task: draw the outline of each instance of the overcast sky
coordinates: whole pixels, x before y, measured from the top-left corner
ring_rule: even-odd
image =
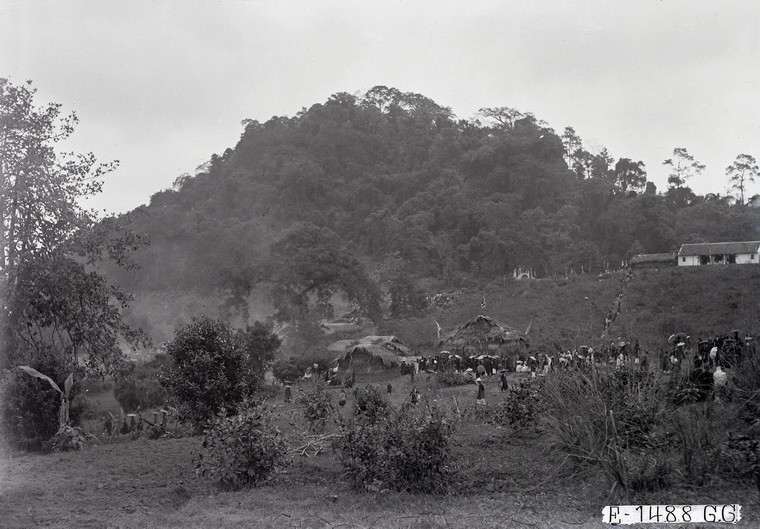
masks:
[[[572,125],[592,151],[605,146],[613,156],[643,160],[651,179],[664,191],[667,172],[661,163],[677,147],[684,147],[707,167],[703,176],[689,183],[697,193],[727,192],[725,169],[741,152],[760,158],[760,1],[714,1],[430,1],[134,1],[128,2],[0,0],[0,75],[16,83],[33,79],[40,102],[56,101],[77,112],[81,121],[70,148],[94,152],[101,161],[120,159],[119,171],[109,176],[102,195],[91,205],[119,213],[148,202],[152,193],[170,187],[175,178],[237,143],[243,118],[266,120],[275,115],[291,115],[338,92],[359,93],[379,84],[420,93],[451,109],[459,118],[470,118],[483,106],[508,106],[533,113],[559,132]],[[751,190],[760,192],[760,181]]]

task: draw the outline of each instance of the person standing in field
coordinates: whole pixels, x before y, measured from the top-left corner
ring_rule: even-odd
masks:
[[[507,390],[508,389],[508,385],[506,371],[502,369],[500,377],[500,389],[502,392]]]
[[[476,404],[481,405],[486,405],[485,398],[485,387],[480,376],[475,380],[478,386]]]

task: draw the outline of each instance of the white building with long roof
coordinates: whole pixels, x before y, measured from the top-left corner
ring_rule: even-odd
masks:
[[[760,260],[760,241],[744,241],[738,242],[700,243],[683,244],[678,254],[678,266],[697,266],[715,264],[758,264]]]

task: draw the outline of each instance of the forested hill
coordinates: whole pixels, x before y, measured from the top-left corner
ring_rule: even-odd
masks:
[[[311,282],[296,294],[312,294],[331,282],[360,305],[374,294],[356,286],[391,270],[413,282],[489,281],[521,267],[533,269],[538,276],[552,276],[582,269],[600,271],[606,262],[617,264],[634,254],[673,251],[683,242],[759,239],[760,212],[717,195],[697,196],[687,187],[688,170],[673,173],[670,189],[659,191],[647,179],[644,164],[624,157],[614,158],[605,150],[591,154],[570,127],[559,133],[532,115],[504,107],[483,109],[476,120],[459,120],[448,109],[421,95],[377,86],[362,96],[340,93],[291,117],[275,117],[264,123],[246,119],[239,144],[211,160],[198,175],[180,177],[172,189],[155,193],[149,204],[125,215],[134,230],[148,235],[151,243],[136,255],[141,271],[112,272],[121,284],[132,291],[237,289],[241,293],[261,280],[272,280],[271,244],[280,244],[280,263],[350,261],[350,277],[310,270]],[[282,238],[294,228],[302,235],[289,243],[321,246],[326,256],[313,259],[283,248]]]

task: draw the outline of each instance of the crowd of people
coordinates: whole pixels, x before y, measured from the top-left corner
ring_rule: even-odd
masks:
[[[612,342],[596,349],[586,346],[581,346],[571,350],[548,352],[544,350],[518,352],[501,356],[492,355],[462,356],[445,351],[435,355],[424,356],[417,360],[413,369],[430,373],[449,372],[471,374],[475,377],[492,376],[503,371],[530,373],[534,376],[545,374],[554,369],[577,368],[605,365],[616,367],[631,367],[646,371],[650,370],[653,366],[650,352],[641,347],[638,340]],[[741,360],[742,356],[756,351],[758,343],[754,336],[742,334],[739,330],[720,335],[705,340],[699,339],[693,342],[689,336],[680,334],[671,336],[667,346],[660,347],[658,357],[660,370],[667,372],[680,371],[684,365],[713,372],[720,367],[720,372]]]
[[[433,355],[418,357],[403,364],[401,374],[409,374],[414,384],[417,373],[457,373],[472,377],[477,386],[477,403],[484,404],[485,377],[499,376],[499,387],[502,392],[508,389],[507,372],[528,373],[533,377],[545,375],[553,370],[566,369],[588,369],[605,366],[613,369],[622,367],[647,371],[654,368],[654,363],[650,361],[650,352],[641,347],[638,340],[612,342],[596,348],[581,346],[570,350],[549,352],[545,350],[516,352],[504,355],[475,355],[463,356],[446,351]],[[667,345],[659,348],[659,367],[661,371],[680,374],[687,377],[702,399],[711,394],[719,395],[719,389],[726,385],[727,377],[725,369],[729,369],[745,355],[756,352],[758,342],[750,335],[745,335],[738,330],[710,338],[693,340],[683,333],[670,336]],[[349,389],[355,387],[356,373],[347,374],[342,381],[337,375],[337,369],[332,369],[315,364],[308,370],[305,378],[323,378],[328,384],[337,383]],[[413,403],[419,402],[420,396],[418,388],[414,385],[409,399]],[[345,404],[345,389],[340,400]],[[390,381],[387,386],[388,393],[392,392]]]

